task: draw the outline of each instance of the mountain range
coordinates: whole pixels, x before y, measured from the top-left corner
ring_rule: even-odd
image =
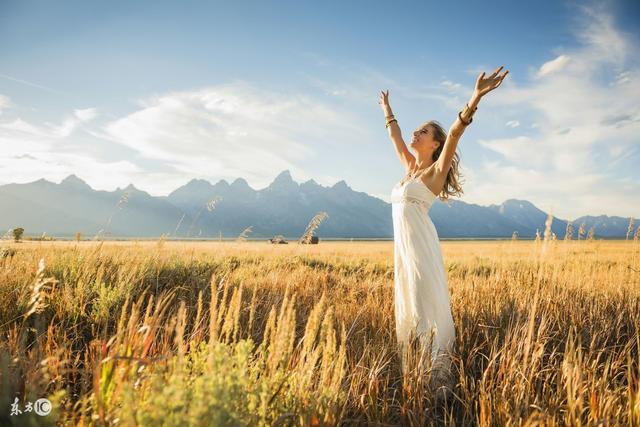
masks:
[[[26,235],[46,235],[60,237],[73,237],[77,231],[90,238],[100,232],[106,236],[121,237],[159,237],[164,234],[170,237],[235,238],[251,225],[250,238],[269,238],[279,234],[294,240],[303,234],[310,220],[322,210],[328,215],[314,233],[321,238],[394,238],[390,204],[380,199],[351,189],[343,179],[330,187],[320,185],[312,179],[300,184],[293,180],[289,171],[285,170],[279,174],[269,186],[260,190],[252,189],[244,178],[237,178],[231,184],[223,179],[214,184],[202,179],[193,179],[166,196],[154,196],[131,185],[111,191],[95,190],[73,173],[57,184],[44,179],[22,184],[13,183],[0,186],[0,228],[6,230],[23,227]],[[534,238],[538,229],[542,235],[547,214],[526,200],[510,199],[499,205],[482,206],[455,200],[444,202],[436,200],[428,213],[442,238],[510,238],[515,231],[522,238]],[[601,215],[580,217],[573,220],[575,239],[580,224],[584,223],[586,231],[593,226],[595,238],[624,238],[629,224],[629,218]],[[553,218],[552,231],[560,238],[564,237],[568,220]]]

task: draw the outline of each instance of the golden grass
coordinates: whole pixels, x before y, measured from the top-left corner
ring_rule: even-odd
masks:
[[[640,425],[640,245],[639,241],[563,240],[442,243],[456,329],[453,395],[438,401],[428,386],[429,371],[414,370],[403,377],[396,352],[393,301],[393,242],[322,242],[318,245],[273,245],[266,242],[174,242],[163,239],[156,242],[45,242],[5,243],[17,252],[0,260],[0,385],[0,424],[53,421],[67,425],[328,425],[345,424],[408,425]],[[9,415],[10,404],[17,395],[22,402],[47,396],[54,404],[54,412],[46,417],[22,413],[20,421]]]

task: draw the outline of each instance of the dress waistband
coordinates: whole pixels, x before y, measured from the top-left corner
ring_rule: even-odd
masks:
[[[396,197],[392,197],[391,200],[392,203],[408,203],[425,206],[428,206],[428,201],[423,199],[412,196],[403,195],[403,196]]]

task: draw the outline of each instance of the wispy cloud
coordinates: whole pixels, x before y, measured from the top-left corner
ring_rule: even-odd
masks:
[[[449,80],[444,80],[440,83],[445,87],[454,90],[462,88],[460,83],[455,83]]]
[[[0,138],[4,138],[15,142],[5,149],[14,149],[18,150],[31,149],[42,149],[42,147],[48,147],[53,140],[58,140],[69,136],[84,123],[91,121],[96,117],[98,111],[94,108],[83,109],[75,110],[73,114],[64,119],[61,123],[56,123],[46,122],[42,125],[35,125],[28,122],[19,117],[11,121],[4,122],[0,122]]]
[[[640,132],[640,69],[634,61],[640,51],[624,34],[617,30],[607,11],[597,6],[583,7],[575,32],[580,46],[542,64],[531,76],[529,82],[520,85],[512,84],[505,85],[486,101],[487,108],[509,116],[530,117],[534,120],[519,135],[497,139],[480,139],[480,145],[500,155],[501,161],[488,161],[472,172],[479,180],[470,180],[468,195],[480,201],[513,197],[529,199],[543,206],[557,205],[556,212],[567,217],[595,213],[594,208],[608,201],[612,204],[605,210],[623,215],[640,213],[640,198],[629,195],[638,193],[640,184],[629,182],[619,169],[621,162],[628,161],[640,153],[637,136]],[[506,125],[518,130],[513,120]]]
[[[73,172],[99,189],[113,189],[115,185],[132,182],[153,194],[165,194],[195,177],[216,181],[221,178],[234,179],[241,176],[247,179],[255,189],[269,184],[277,173],[285,169],[290,170],[295,179],[301,181],[312,178],[325,185],[333,182],[329,175],[311,176],[302,164],[312,162],[318,152],[338,152],[345,140],[366,144],[366,129],[351,112],[305,94],[267,91],[241,81],[228,84],[167,93],[140,99],[134,111],[108,122],[94,123],[99,111],[95,108],[76,109],[60,121],[35,124],[19,117],[0,123],[0,141],[6,148],[0,159],[3,169],[0,173],[0,182],[26,181],[43,177],[56,180]],[[87,151],[85,144],[69,144],[71,139],[79,140],[79,135],[89,135],[111,145],[105,152],[111,152],[108,162],[95,157],[96,150]],[[121,158],[126,150],[135,153],[135,158]],[[120,156],[115,155],[120,146]]]
[[[96,108],[87,108],[85,109],[78,109],[74,110],[74,115],[79,121],[83,122],[87,122],[92,120],[97,117],[98,113]]]
[[[12,105],[12,103],[9,97],[5,95],[0,94],[0,114],[2,114],[2,110],[10,108]]]
[[[567,55],[561,55],[556,58],[545,63],[540,67],[536,75],[539,78],[558,71],[562,70],[568,63],[570,59]]]
[[[105,125],[103,130],[93,134],[131,148],[148,158],[167,162],[185,176],[233,177],[242,176],[254,183],[268,184],[276,171],[288,169],[299,179],[311,178],[299,165],[302,160],[311,160],[317,150],[328,150],[339,147],[339,141],[360,139],[362,129],[347,111],[340,111],[335,107],[305,95],[278,93],[259,89],[245,82],[237,82],[230,84],[165,94],[140,101],[138,110]]]
[[[21,79],[9,76],[4,74],[0,74],[0,78],[2,78],[19,83],[32,87],[44,90],[55,94],[66,95],[65,93],[52,88],[31,82]]]
[[[60,180],[73,172],[100,188],[109,188],[119,179],[140,172],[139,167],[127,160],[105,161],[98,159],[82,150],[65,144],[70,136],[82,126],[95,118],[98,110],[92,108],[76,110],[57,124],[48,122],[41,125],[36,125],[26,121],[19,117],[10,121],[0,122],[0,144],[3,148],[0,158],[0,183],[17,182],[27,182],[42,178],[53,180]]]

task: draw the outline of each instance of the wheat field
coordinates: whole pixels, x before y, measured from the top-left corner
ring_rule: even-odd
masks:
[[[316,245],[274,245],[263,242],[176,242],[163,240],[146,242],[2,242],[0,249],[0,384],[0,425],[253,425],[640,425],[640,244],[637,240],[442,242],[456,332],[453,366],[456,387],[447,399],[436,399],[427,384],[430,371],[416,368],[402,375],[396,349],[393,296],[393,242],[322,242]],[[52,403],[52,412],[45,417],[26,411],[19,415],[9,414],[13,402],[33,401],[46,396]]]

